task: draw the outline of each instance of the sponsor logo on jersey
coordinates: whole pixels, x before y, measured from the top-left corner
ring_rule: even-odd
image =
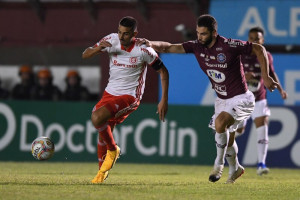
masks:
[[[224,53],[219,53],[217,56],[217,58],[218,62],[223,63],[226,61],[226,57]]]
[[[209,67],[222,68],[227,68],[227,63],[223,64],[211,64],[207,62],[205,62],[205,65]]]
[[[224,49],[222,47],[218,47],[217,46],[216,51],[222,51]]]
[[[229,47],[243,46],[244,46],[244,43],[240,41],[237,41],[230,39],[227,40],[226,38],[224,41],[224,43],[227,43],[231,46]]]
[[[102,41],[106,41],[112,38],[111,37],[111,36],[107,37],[105,37],[100,40],[99,43],[99,45]]]
[[[226,87],[225,85],[221,85],[215,84],[214,87],[215,91],[220,94],[224,96],[227,96]]]
[[[207,54],[205,57],[205,61],[209,61],[210,60]]]
[[[141,51],[144,51],[146,53],[152,58],[155,56],[145,48],[141,48]]]
[[[138,59],[137,57],[131,57],[129,60],[130,63],[132,64],[136,64]]]
[[[224,81],[225,81],[226,77],[225,77],[224,73],[220,72],[216,70],[207,70],[207,73],[209,77],[215,81],[215,82],[220,83]]]
[[[136,68],[139,66],[137,64],[133,64],[131,65],[119,63],[118,62],[117,60],[113,60],[113,61],[114,66],[121,67],[132,68]]]

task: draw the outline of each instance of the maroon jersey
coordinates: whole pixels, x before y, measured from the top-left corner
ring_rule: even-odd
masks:
[[[211,48],[207,48],[207,47],[198,42],[198,40],[193,41],[189,41],[182,44],[184,49],[186,53],[194,53],[195,56],[200,66],[204,73],[208,76],[214,90],[219,98],[224,99],[228,99],[240,94],[242,94],[246,92],[248,88],[247,87],[242,64],[241,63],[241,55],[250,55],[252,48],[252,43],[247,42],[239,40],[229,39],[223,37],[218,35],[215,43]]]
[[[244,67],[244,72],[253,72],[255,75],[255,77],[248,81],[247,82],[249,90],[252,91],[255,97],[255,101],[266,99],[266,89],[264,85],[263,79],[261,75],[261,70],[260,65],[258,61],[256,56],[252,55],[244,55],[246,56],[242,56],[241,60]],[[272,55],[268,52],[267,53],[269,61],[269,73],[272,78],[274,73],[273,60],[273,59]]]

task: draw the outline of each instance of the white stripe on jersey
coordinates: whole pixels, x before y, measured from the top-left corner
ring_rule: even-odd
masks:
[[[113,47],[108,47],[102,50],[108,52],[110,60],[110,71],[109,69],[110,76],[108,84],[105,90],[109,93],[116,96],[125,95],[130,95],[136,98],[141,99],[144,92],[145,84],[147,69],[147,65],[151,65],[158,57],[157,53],[151,48],[144,45],[140,46],[134,44],[133,48],[129,51],[122,50],[120,42],[117,33],[113,33],[101,39],[107,41],[111,43]],[[94,46],[97,46],[101,43],[99,42]]]

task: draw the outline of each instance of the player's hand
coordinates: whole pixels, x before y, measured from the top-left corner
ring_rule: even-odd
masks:
[[[282,99],[287,99],[288,95],[286,91],[282,90],[280,92]]]
[[[167,101],[165,101],[161,100],[157,107],[157,112],[155,113],[159,114],[159,119],[164,122],[165,121],[165,117],[167,113],[168,109],[168,105]]]
[[[272,92],[277,88],[279,88],[279,84],[273,80],[274,79],[269,76],[265,78],[263,78],[265,87],[271,92]]]
[[[144,38],[136,38],[136,43],[138,46],[145,45],[148,47],[151,47],[151,42],[148,40]]]
[[[113,45],[107,41],[102,41],[99,45],[100,48],[103,49],[107,47],[111,47]]]
[[[246,72],[245,75],[246,81],[248,81],[254,78],[255,77],[256,77],[255,73],[251,72]]]

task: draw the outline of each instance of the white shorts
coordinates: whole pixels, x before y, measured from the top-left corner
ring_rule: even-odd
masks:
[[[267,103],[267,100],[265,99],[257,101],[256,100],[254,110],[252,114],[251,115],[252,120],[254,120],[259,117],[266,116],[270,116],[271,113]],[[240,124],[238,128],[241,128],[246,126],[247,121],[250,117],[248,119],[244,120],[244,122]]]
[[[255,98],[253,94],[253,93],[248,90],[245,94],[238,95],[229,99],[221,99],[217,97],[215,101],[215,112],[210,121],[209,126],[210,128],[215,129],[215,120],[220,113],[224,111],[228,113],[233,117],[235,121],[233,125],[228,128],[229,132],[234,132],[238,127],[238,125],[251,116],[252,113],[254,109],[255,103]]]

